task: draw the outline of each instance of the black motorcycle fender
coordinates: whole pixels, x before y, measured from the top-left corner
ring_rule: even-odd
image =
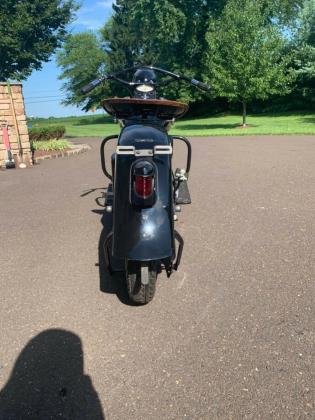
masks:
[[[156,181],[155,188],[156,200],[153,207],[141,208],[134,206],[130,199],[131,177],[131,169],[137,157],[128,155],[116,155],[115,173],[113,222],[113,243],[112,252],[114,257],[124,259],[141,261],[160,260],[166,258],[173,258],[175,252],[174,243],[174,233],[172,186],[171,159],[171,155],[160,155],[152,157],[156,172]]]

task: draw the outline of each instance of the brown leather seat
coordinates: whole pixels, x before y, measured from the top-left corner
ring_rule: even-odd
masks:
[[[119,119],[126,119],[138,116],[148,117],[149,116],[154,116],[162,120],[170,120],[182,117],[188,111],[188,105],[180,102],[161,99],[146,99],[128,98],[108,98],[101,103],[107,113]]]

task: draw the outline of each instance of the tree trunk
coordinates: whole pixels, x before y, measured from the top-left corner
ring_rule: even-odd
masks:
[[[247,116],[246,101],[244,101],[242,102],[243,108],[243,127],[246,127],[246,120]]]

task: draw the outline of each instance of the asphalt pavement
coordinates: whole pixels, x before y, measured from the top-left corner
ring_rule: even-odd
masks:
[[[101,171],[99,157],[99,139],[80,139],[93,147],[90,151],[74,157],[45,161],[30,169],[1,171],[0,177],[0,420],[49,419],[108,419],[113,420],[186,419],[315,419],[314,397],[315,197],[315,136],[252,137],[197,138],[192,140],[193,162],[189,183],[193,204],[182,208],[176,228],[186,240],[182,262],[178,272],[168,279],[164,273],[160,275],[154,300],[144,308],[129,305],[121,277],[111,278],[103,271],[99,243],[108,229],[108,220],[95,200],[107,184]],[[177,161],[184,164],[184,149],[176,147]]]

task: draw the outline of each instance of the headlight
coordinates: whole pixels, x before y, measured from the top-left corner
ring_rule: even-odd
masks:
[[[139,92],[145,93],[152,92],[154,89],[154,87],[150,85],[143,84],[136,86],[136,90]]]

